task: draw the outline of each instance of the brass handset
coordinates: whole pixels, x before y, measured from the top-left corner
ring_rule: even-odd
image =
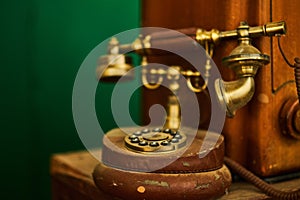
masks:
[[[251,99],[254,93],[255,87],[254,79],[253,79],[256,74],[258,69],[269,63],[269,56],[261,53],[258,49],[251,45],[251,36],[266,35],[268,36],[272,33],[267,32],[268,29],[263,27],[253,29],[257,32],[255,32],[251,34],[249,25],[242,21],[240,25],[235,32],[237,34],[231,34],[231,32],[224,34],[223,38],[227,37],[228,38],[238,37],[239,45],[232,51],[228,57],[223,58],[222,62],[226,66],[233,70],[238,80],[227,82],[220,80],[216,80],[215,84],[217,93],[219,100],[223,105],[226,109],[228,116],[233,117],[235,113],[235,111],[247,104]],[[285,26],[280,25],[281,29],[275,29],[279,34],[285,32]],[[256,29],[261,30],[259,34]]]

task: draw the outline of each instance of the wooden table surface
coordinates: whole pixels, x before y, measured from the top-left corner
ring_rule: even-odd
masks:
[[[110,200],[111,198],[96,188],[93,181],[92,174],[94,167],[100,162],[92,156],[89,152],[85,151],[81,151],[79,152],[75,152],[65,153],[53,155],[51,162],[52,190],[53,200],[64,200],[73,199],[71,200],[82,199],[80,200],[88,199],[92,200],[97,199]],[[227,194],[220,198],[222,200],[241,199],[245,200],[260,199],[270,199],[249,183],[243,182],[234,182],[230,188]],[[300,187],[300,179],[291,180],[274,184],[275,188],[287,190],[298,188]],[[101,151],[97,152],[100,156]],[[74,193],[71,191],[77,191]]]

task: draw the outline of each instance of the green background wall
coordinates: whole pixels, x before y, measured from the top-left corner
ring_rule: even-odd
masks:
[[[84,149],[74,126],[71,107],[72,103],[72,88],[77,71],[83,60],[92,49],[105,39],[119,32],[139,26],[140,12],[139,0],[15,0],[1,1],[0,5],[1,25],[1,88],[2,92],[1,99],[1,151],[2,155],[1,168],[1,199],[51,199],[49,168],[50,155],[57,152],[63,152]],[[103,124],[105,130],[109,130],[115,126],[109,116]],[[139,110],[135,109],[132,114],[134,118],[139,119]],[[112,89],[113,85],[105,85],[107,94]],[[109,103],[109,98],[103,99],[101,103]],[[109,110],[100,110],[103,112],[109,115]]]

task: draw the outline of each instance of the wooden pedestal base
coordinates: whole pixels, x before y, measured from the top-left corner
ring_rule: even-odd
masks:
[[[227,192],[231,182],[231,176],[229,171],[225,165],[219,169],[207,172],[195,173],[177,174],[155,173],[134,172],[121,170],[109,167],[101,163],[95,169],[93,175],[95,183],[100,190],[110,194],[113,198],[117,197],[124,200],[139,200],[143,199],[152,200],[179,200],[186,199],[191,200],[198,199],[214,199],[223,195]]]

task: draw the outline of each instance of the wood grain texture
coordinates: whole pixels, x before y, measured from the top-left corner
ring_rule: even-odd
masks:
[[[295,84],[288,84],[276,93],[274,91],[287,81],[293,80],[293,72],[284,61],[278,49],[277,43],[277,39],[273,37],[272,41],[268,38],[262,38],[253,42],[262,52],[271,56],[271,63],[260,70],[255,79],[256,91],[252,101],[245,107],[239,111],[233,119],[227,119],[223,132],[225,136],[227,146],[226,151],[227,155],[243,164],[260,176],[270,176],[289,172],[299,170],[300,166],[299,154],[297,153],[300,149],[300,142],[289,138],[282,134],[278,123],[280,110],[284,102],[288,99],[296,96]],[[276,21],[286,20],[288,27],[288,35],[282,39],[282,45],[285,50],[287,55],[294,55],[300,50],[296,48],[295,43],[300,43],[299,38],[294,35],[299,24],[298,20],[300,16],[296,9],[297,5],[295,1],[284,1],[284,6],[281,0],[272,1],[272,20],[270,14],[270,2],[266,1],[262,1],[256,2],[256,10],[259,17],[256,24],[263,24],[271,20]],[[236,10],[241,6],[237,4],[233,4],[233,9]]]
[[[54,155],[51,159],[51,166],[50,171],[52,183],[52,200],[95,200],[100,199],[107,200],[111,200],[110,196],[105,194],[101,191],[97,189],[95,185],[92,177],[92,173],[95,167],[98,163],[98,160],[93,157],[88,152],[84,152],[76,153],[72,153],[58,154]]]

